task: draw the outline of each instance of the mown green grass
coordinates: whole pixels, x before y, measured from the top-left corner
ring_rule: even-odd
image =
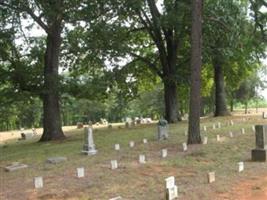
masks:
[[[174,174],[182,199],[208,199],[221,193],[228,192],[232,185],[252,173],[259,173],[266,169],[266,164],[250,162],[250,150],[254,148],[255,138],[250,125],[264,122],[258,117],[252,117],[244,122],[241,117],[226,117],[224,118],[213,118],[203,119],[201,125],[206,125],[208,128],[207,132],[202,131],[202,138],[205,134],[208,138],[208,145],[190,145],[188,152],[182,152],[181,144],[187,140],[184,133],[187,128],[187,122],[182,122],[170,126],[170,138],[166,141],[157,142],[155,138],[157,131],[156,124],[135,126],[129,129],[115,127],[111,129],[104,128],[94,130],[94,138],[98,153],[94,156],[88,156],[81,154],[83,143],[83,129],[76,129],[66,133],[67,139],[62,142],[39,143],[37,138],[30,141],[10,141],[4,146],[0,146],[0,166],[3,167],[13,162],[20,162],[28,164],[29,168],[24,170],[8,173],[1,170],[1,197],[5,199],[25,199],[31,195],[31,199],[108,199],[114,196],[121,196],[127,199],[145,199],[150,200],[164,199],[164,178]],[[45,181],[45,188],[38,191],[33,190],[32,181],[33,176],[43,176]],[[46,158],[56,156],[64,156],[68,158],[67,162],[55,165],[45,164]],[[75,176],[76,167],[84,166],[86,170],[86,178],[78,180]],[[216,171],[216,183],[207,185],[207,175],[208,171]],[[148,159],[147,164],[143,165],[138,164],[138,155],[145,153]],[[118,159],[119,165],[119,170],[109,170],[111,159]],[[237,164],[241,161],[245,161],[245,172],[237,173]],[[164,159],[160,158],[160,151],[163,147],[168,149],[168,157]],[[212,123],[222,122],[222,128],[213,130]],[[122,148],[119,152],[114,150],[114,143],[119,143]],[[131,140],[135,141],[135,148],[129,148],[128,144]],[[222,138],[221,142],[216,141],[216,134],[220,134]],[[234,120],[235,126],[227,125],[230,119]],[[148,139],[148,145],[142,144],[143,137]],[[241,128],[246,128],[246,134],[241,135]],[[234,132],[234,138],[229,138],[229,131]],[[23,185],[19,184],[23,180]]]

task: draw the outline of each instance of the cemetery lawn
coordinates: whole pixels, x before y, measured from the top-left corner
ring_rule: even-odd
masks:
[[[241,115],[221,118],[207,118],[201,120],[201,126],[207,126],[207,132],[202,131],[202,138],[208,135],[208,145],[190,145],[187,152],[182,152],[182,143],[186,141],[185,131],[187,127],[187,122],[170,125],[170,138],[165,141],[158,142],[155,137],[157,132],[156,124],[139,125],[128,129],[115,126],[111,129],[105,128],[94,129],[94,140],[98,153],[92,157],[81,154],[83,143],[83,129],[74,128],[65,132],[68,137],[65,141],[59,142],[38,143],[38,136],[31,140],[25,141],[10,140],[0,146],[0,199],[20,200],[31,199],[57,199],[106,200],[113,197],[120,196],[128,200],[158,200],[165,199],[165,183],[164,179],[170,176],[175,176],[179,192],[180,199],[192,200],[207,199],[267,199],[267,163],[251,162],[251,151],[255,146],[255,137],[251,125],[267,123],[259,116],[246,116],[246,122]],[[29,168],[11,172],[5,172],[3,168],[13,162],[19,162],[29,165]],[[46,163],[46,158],[60,156],[67,157],[67,161],[55,165]],[[33,179],[37,176],[42,176],[44,181],[44,187],[40,189],[33,189]],[[216,182],[207,184],[207,174],[210,170],[216,172]],[[76,178],[76,171],[77,167],[85,167],[85,178]],[[145,154],[147,158],[147,164],[138,164],[138,154]],[[110,169],[110,160],[118,160],[119,169],[114,170]],[[244,161],[245,169],[241,174],[237,172],[239,161]],[[164,148],[168,148],[168,155],[165,159],[160,157],[160,150]],[[221,121],[222,128],[213,130],[212,125]],[[121,151],[114,151],[115,143],[120,143]],[[131,140],[135,142],[135,146],[131,149],[128,144]],[[218,133],[221,137],[221,142],[215,141]],[[227,125],[231,118],[234,122],[234,126]],[[142,143],[144,137],[149,141],[146,145]],[[233,132],[234,138],[229,138],[229,131]],[[245,134],[241,134],[241,128],[245,128]]]

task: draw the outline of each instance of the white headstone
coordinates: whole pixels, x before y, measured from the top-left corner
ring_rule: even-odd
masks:
[[[229,137],[232,138],[233,138],[233,132],[230,131],[229,133]]]
[[[167,149],[162,149],[161,152],[162,159],[163,158],[167,157]]]
[[[171,177],[169,177],[165,179],[166,185],[166,199],[169,200],[173,200],[177,198],[178,196],[178,188],[175,184],[175,179],[172,175]]]
[[[256,130],[255,131],[255,127],[256,126],[252,125],[252,131],[255,132]]]
[[[38,189],[43,188],[43,178],[41,177],[35,177],[34,180],[34,185],[35,189]]]
[[[213,125],[213,129],[216,129],[216,125],[214,123]]]
[[[111,169],[113,170],[118,168],[118,164],[117,160],[111,160]]]
[[[82,167],[78,168],[77,169],[77,177],[80,178],[84,177],[85,173],[84,172],[84,168]]]
[[[203,144],[206,145],[208,142],[208,137],[206,135],[203,140]]]
[[[263,116],[262,114],[263,119],[267,119],[267,112],[263,112]]]
[[[144,144],[147,144],[148,142],[146,138],[144,138],[143,141]]]
[[[119,151],[120,149],[120,144],[115,144],[114,146],[115,150]]]
[[[241,130],[241,134],[245,134],[245,129],[243,127]]]
[[[203,126],[203,130],[206,132],[207,131],[207,127],[205,126]]]
[[[166,186],[166,189],[171,188],[175,186],[175,177],[173,176],[171,176],[165,179]]]
[[[97,149],[96,151],[95,146],[93,138],[93,132],[91,127],[85,127],[84,131],[85,133],[85,143],[83,147],[83,151],[82,152],[87,154],[88,155],[95,155],[97,153]]]
[[[242,172],[244,169],[244,162],[239,162],[238,165],[238,172]]]
[[[209,172],[208,175],[208,183],[216,182],[215,181],[215,172]]]
[[[216,140],[219,141],[220,141],[220,135],[217,135]]]
[[[184,152],[187,151],[187,144],[185,142],[182,144],[183,150]]]
[[[221,128],[221,122],[218,122],[217,126],[219,127],[217,128]]]
[[[139,154],[139,163],[141,164],[145,164],[146,162],[145,155],[141,154],[140,156]]]
[[[133,148],[135,144],[134,141],[130,141],[129,143],[129,147]]]

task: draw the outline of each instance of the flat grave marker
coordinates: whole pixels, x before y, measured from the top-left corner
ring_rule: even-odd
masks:
[[[41,177],[35,177],[34,180],[34,188],[37,189],[43,188],[43,178]]]
[[[118,164],[117,160],[111,160],[111,169],[114,170],[118,168]]]
[[[83,171],[85,171],[83,167],[79,167],[78,169],[77,167],[77,177],[80,178],[84,177],[85,176],[85,172]]]
[[[162,149],[161,152],[161,157],[163,158],[167,157],[168,152],[167,149]]]
[[[208,183],[211,183],[215,182],[215,172],[209,172],[208,175]]]

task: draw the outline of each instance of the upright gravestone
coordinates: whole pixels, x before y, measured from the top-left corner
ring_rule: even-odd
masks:
[[[158,123],[158,130],[157,139],[159,140],[163,140],[168,138],[168,124],[167,120],[163,119],[160,119]]]
[[[263,112],[263,116],[262,114],[263,118],[263,119],[267,119],[267,112]]]
[[[85,176],[84,169],[83,167],[79,167],[78,169],[77,167],[77,177],[80,178],[84,177]]]
[[[35,189],[38,189],[43,188],[43,178],[41,177],[35,177],[34,180],[34,185]]]
[[[97,149],[96,151],[95,146],[93,138],[93,132],[91,127],[85,127],[84,131],[85,139],[85,143],[83,147],[82,153],[86,153],[88,155],[95,155],[97,153]]]
[[[172,177],[169,177],[165,179],[166,185],[166,200],[173,200],[177,198],[178,196],[178,188],[175,184],[175,180],[174,176],[170,176]]]
[[[161,152],[161,157],[163,158],[167,157],[167,149],[162,149]]]
[[[206,135],[203,140],[203,144],[206,145],[208,142],[208,137]]]
[[[266,161],[267,157],[267,125],[257,125],[255,126],[256,134],[255,132],[256,138],[256,148],[252,150],[252,160],[255,161]]]

